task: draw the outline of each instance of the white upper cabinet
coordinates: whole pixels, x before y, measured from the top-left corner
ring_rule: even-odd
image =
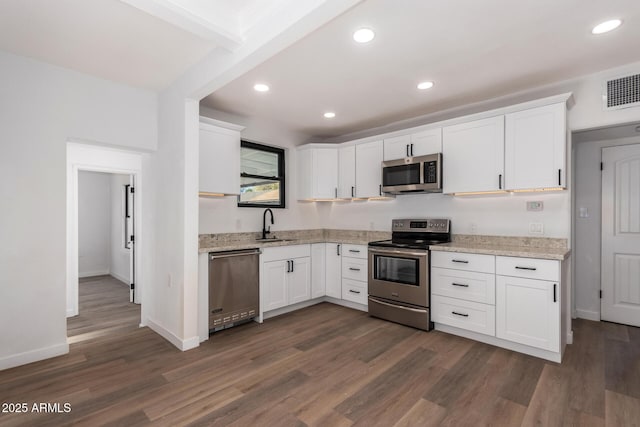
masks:
[[[388,138],[384,138],[384,161],[393,160],[408,157],[420,156],[442,152],[442,128],[434,128],[415,133]]]
[[[298,199],[302,200],[319,199],[333,199],[337,197],[338,191],[338,150],[335,148],[311,148],[307,149],[302,149],[297,151],[298,159],[297,165],[298,179]]]
[[[378,197],[382,195],[381,188],[382,183],[381,178],[382,173],[381,164],[383,160],[383,140],[355,145],[355,157],[356,165],[355,170],[356,174],[355,187],[355,196],[358,198],[363,198]]]
[[[411,156],[410,151],[411,135],[407,134],[408,135],[403,135],[384,139],[384,161],[393,160]]]
[[[411,134],[411,145],[410,150],[413,156],[422,156],[442,152],[442,128],[436,128],[425,130],[417,133]]]
[[[509,190],[516,190],[542,188],[566,187],[565,173],[566,133],[566,111],[565,102],[545,106],[512,113],[505,115],[505,187]]]
[[[201,195],[237,195],[240,191],[240,132],[243,127],[207,118],[201,118],[199,137],[199,191]]]
[[[504,115],[463,123],[443,128],[443,193],[496,191],[504,189]]]
[[[356,174],[356,153],[355,146],[346,146],[338,149],[338,198],[347,199],[355,196]]]

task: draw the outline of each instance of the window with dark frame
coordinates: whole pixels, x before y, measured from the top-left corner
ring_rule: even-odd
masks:
[[[242,140],[241,145],[241,184],[238,207],[285,208],[285,168],[284,149],[264,145]]]

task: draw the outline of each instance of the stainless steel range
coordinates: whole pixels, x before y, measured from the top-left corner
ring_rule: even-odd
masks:
[[[368,259],[368,309],[369,315],[429,331],[433,327],[430,320],[429,245],[450,242],[450,219],[394,219],[392,223],[392,240],[369,242]]]

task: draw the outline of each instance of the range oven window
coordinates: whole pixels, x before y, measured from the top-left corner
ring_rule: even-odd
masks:
[[[374,255],[374,275],[376,280],[399,283],[408,285],[419,286],[419,261],[418,259],[378,255]]]
[[[393,166],[388,166],[383,168],[383,186],[391,186],[415,184],[420,184],[420,173],[421,163],[412,163],[412,164]]]

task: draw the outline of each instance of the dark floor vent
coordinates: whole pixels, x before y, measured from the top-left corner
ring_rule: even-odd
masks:
[[[608,110],[624,108],[636,106],[640,106],[640,74],[636,74],[606,81],[605,108]]]

